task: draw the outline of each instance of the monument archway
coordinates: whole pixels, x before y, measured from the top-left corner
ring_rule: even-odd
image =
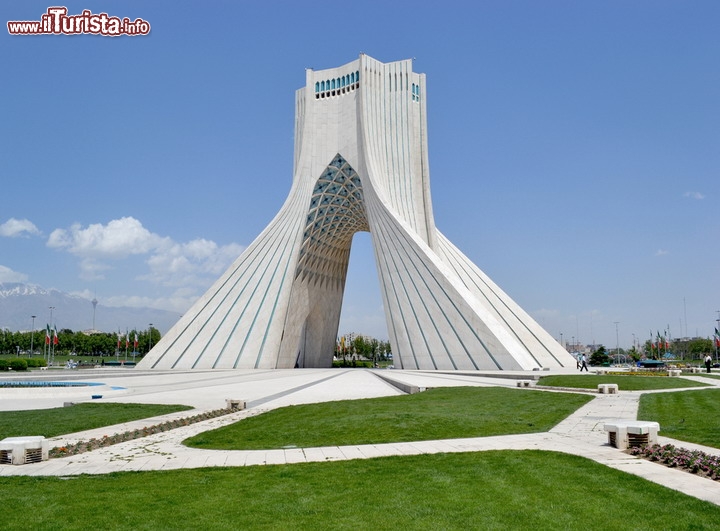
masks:
[[[328,367],[332,364],[353,234],[367,230],[371,237],[395,367],[407,369],[516,370],[573,365],[574,359],[541,327],[435,228],[430,195],[424,74],[412,72],[412,60],[382,63],[362,54],[357,60],[335,69],[306,71],[306,86],[296,92],[294,175],[289,195],[276,217],[225,273],[168,332],[139,365],[144,368],[175,369]]]

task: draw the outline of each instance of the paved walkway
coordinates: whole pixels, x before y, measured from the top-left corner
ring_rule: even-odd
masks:
[[[608,445],[603,423],[612,419],[635,419],[641,392],[620,391],[618,395],[593,395],[594,399],[547,432],[543,433],[417,442],[252,451],[199,450],[183,446],[182,441],[191,436],[284,405],[403,394],[397,388],[371,370],[220,371],[181,373],[136,371],[132,368],[42,375],[46,379],[59,380],[79,379],[106,384],[88,389],[75,388],[44,396],[32,396],[29,391],[8,395],[6,390],[0,390],[0,410],[57,407],[68,401],[86,401],[100,389],[105,390],[101,401],[188,404],[201,411],[224,407],[226,398],[247,400],[249,409],[188,426],[73,456],[23,466],[1,465],[0,475],[67,476],[81,474],[104,474],[117,471],[162,470],[223,466],[240,466],[345,460],[386,456],[515,449],[551,450],[582,456],[720,506],[720,483],[685,472],[633,457]],[[517,388],[513,377],[533,378],[537,373],[504,373],[508,378],[487,377],[477,373],[443,373],[394,370],[382,371],[383,375],[406,385],[421,387],[468,386],[503,386]],[[169,419],[189,416],[195,412],[183,412],[55,438],[51,440],[51,448],[153,425]],[[660,437],[660,442],[717,454],[720,450]],[[688,376],[692,379],[718,385],[720,381]],[[517,392],[541,392],[533,389],[517,389]]]

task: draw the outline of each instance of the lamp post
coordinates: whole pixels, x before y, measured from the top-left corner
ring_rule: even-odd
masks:
[[[619,339],[618,326],[619,322],[614,322],[616,330],[616,358],[619,359]]]
[[[716,333],[714,337],[715,351],[715,360],[717,363],[718,359],[718,344],[720,341],[720,336]],[[716,328],[716,331],[720,331],[720,318],[719,318],[715,320],[717,324]],[[718,310],[718,314],[720,317],[720,310]]]
[[[564,349],[565,347],[563,341],[563,334],[561,331],[560,336],[560,341],[561,347],[562,345]]]
[[[50,365],[51,355],[52,344],[52,340],[51,337],[49,343],[46,339],[47,349],[47,364]],[[56,308],[51,306],[50,308],[49,306],[50,314],[50,320],[49,327],[52,327],[53,323],[53,310]]]
[[[149,353],[152,347],[152,330],[153,324],[151,323],[149,323],[149,342],[148,353]]]
[[[33,315],[31,316],[32,320],[32,326],[31,339],[31,343],[30,356],[32,357],[34,353],[34,322],[36,317],[37,316]]]

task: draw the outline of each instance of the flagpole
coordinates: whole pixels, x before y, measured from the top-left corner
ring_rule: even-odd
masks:
[[[715,329],[714,343],[715,345],[715,358],[716,364],[718,361],[718,348],[720,345],[720,310],[717,310],[718,318],[716,321],[717,325]]]

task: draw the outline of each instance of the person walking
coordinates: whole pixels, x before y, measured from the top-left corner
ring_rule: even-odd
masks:
[[[581,357],[581,364],[580,371],[581,373],[584,368],[586,372],[590,372],[588,370],[587,363],[587,359],[585,354],[582,354]]]
[[[711,373],[712,357],[709,355],[711,354],[707,354],[704,359],[704,361],[706,368],[707,373]]]

